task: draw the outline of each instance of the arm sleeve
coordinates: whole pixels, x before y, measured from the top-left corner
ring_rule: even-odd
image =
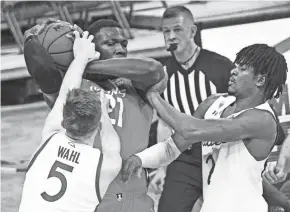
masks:
[[[169,164],[177,158],[181,153],[180,151],[175,144],[171,136],[164,140],[164,141],[150,147],[141,152],[136,154],[141,160],[142,162],[142,166],[145,168],[157,168],[160,166],[165,166]]]
[[[24,57],[28,71],[32,77],[40,87],[43,93],[50,94],[54,93],[59,92],[62,81],[62,76],[61,72],[54,63],[53,59],[49,53],[42,47],[37,38],[37,36],[33,35],[27,38],[24,45]]]

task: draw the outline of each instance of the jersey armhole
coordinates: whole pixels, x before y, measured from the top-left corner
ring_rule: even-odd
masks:
[[[101,201],[100,186],[99,187],[100,179],[101,169],[103,161],[103,153],[101,152],[100,154],[99,161],[96,173],[95,184],[95,186],[97,197],[100,205]]]
[[[53,134],[44,142],[33,156],[29,163],[27,169],[27,173],[35,161],[36,159],[42,151],[46,146],[51,139],[55,134],[58,134],[56,133]]]

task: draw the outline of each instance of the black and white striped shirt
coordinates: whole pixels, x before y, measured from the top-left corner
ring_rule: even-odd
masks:
[[[169,79],[167,87],[163,94],[163,98],[178,110],[184,113],[192,115],[201,102],[205,100],[209,95],[217,93],[223,93],[227,92],[228,85],[228,81],[230,74],[230,72],[234,66],[232,62],[228,59],[216,53],[207,50],[201,49],[200,53],[194,64],[187,70],[186,70],[176,61],[174,57],[170,58],[165,64],[168,74]]]

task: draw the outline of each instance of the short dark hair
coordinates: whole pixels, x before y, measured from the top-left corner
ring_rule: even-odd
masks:
[[[194,22],[194,18],[190,10],[184,6],[181,6],[180,5],[176,6],[169,7],[164,11],[163,15],[162,20],[164,19],[173,18],[177,17],[181,15],[181,16],[185,16],[187,17]]]
[[[283,87],[285,84],[287,77],[287,72],[288,70],[286,61],[283,55],[279,53],[276,49],[265,44],[254,44],[244,48],[239,52],[238,52],[236,57],[235,62],[240,65],[246,65],[254,69],[254,74],[256,75],[258,74],[265,75],[266,79],[265,88],[265,96],[266,100],[270,99],[274,97],[277,98],[281,95],[283,91]]]
[[[112,20],[106,19],[102,19],[100,20],[99,20],[93,23],[88,27],[87,31],[92,35],[96,35],[102,28],[109,27],[116,27],[122,29],[119,23],[116,22]]]
[[[73,136],[79,137],[87,135],[89,133],[94,131],[98,125],[100,121],[102,111],[101,110],[101,103],[98,97],[95,92],[91,91],[87,91],[82,89],[73,89],[68,92],[67,96],[66,101],[63,108],[63,117],[62,126]]]

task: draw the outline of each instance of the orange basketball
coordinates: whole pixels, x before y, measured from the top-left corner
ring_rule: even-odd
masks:
[[[49,24],[45,29],[45,30],[38,35],[38,38],[43,47],[48,51],[53,58],[55,63],[61,70],[65,72],[74,58],[73,51],[73,42],[70,38],[66,37],[66,35],[74,31],[69,23],[61,21],[62,22],[57,22]]]

